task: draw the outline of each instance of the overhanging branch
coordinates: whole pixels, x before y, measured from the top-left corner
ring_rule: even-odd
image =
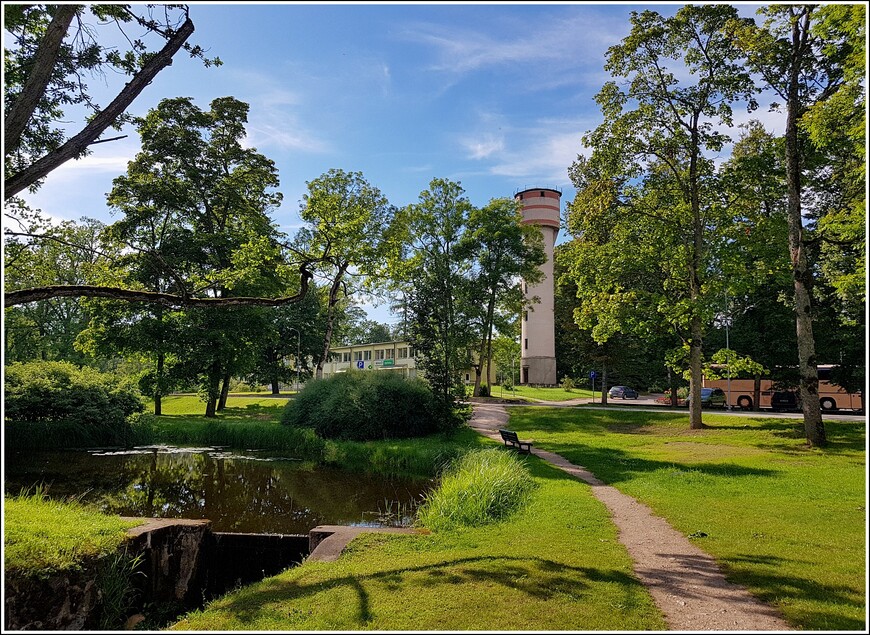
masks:
[[[55,285],[5,292],[4,297],[4,306],[9,307],[36,301],[64,297],[86,297],[111,299],[130,302],[142,302],[161,305],[169,308],[190,307],[203,307],[280,306],[301,301],[307,293],[312,275],[304,265],[300,269],[301,276],[300,291],[295,295],[276,298],[248,297],[206,298],[196,298],[180,295],[95,285]]]

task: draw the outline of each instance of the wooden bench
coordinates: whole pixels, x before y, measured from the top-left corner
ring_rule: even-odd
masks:
[[[520,441],[516,432],[503,429],[499,429],[499,432],[504,442],[505,446],[510,447],[514,447],[521,452],[530,453],[531,451],[531,441]]]

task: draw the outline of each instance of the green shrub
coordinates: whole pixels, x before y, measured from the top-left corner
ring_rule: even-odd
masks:
[[[479,396],[483,397],[487,397],[490,396],[489,390],[489,386],[484,384],[483,384],[479,386]]]
[[[296,427],[313,428],[317,435],[324,438],[358,441],[417,437],[448,430],[457,423],[457,417],[437,399],[425,383],[416,379],[404,379],[401,375],[383,371],[349,371],[326,379],[308,382],[301,392],[285,407],[281,419],[282,423]]]
[[[561,382],[561,386],[565,391],[570,392],[576,387],[575,380],[568,376],[564,376]]]
[[[523,461],[513,452],[493,448],[469,452],[451,463],[442,476],[439,486],[427,495],[417,514],[418,522],[435,531],[477,526],[502,520],[519,508],[535,486],[530,474]]]
[[[144,405],[136,388],[130,381],[86,367],[80,368],[68,362],[33,361],[6,366],[5,381],[5,421],[7,440],[16,433],[44,440],[47,446],[55,445],[58,440],[65,447],[126,444],[133,436],[131,416],[144,410]]]

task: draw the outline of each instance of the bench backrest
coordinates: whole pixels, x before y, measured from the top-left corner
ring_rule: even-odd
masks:
[[[516,432],[505,430],[499,430],[500,433],[503,439],[507,441],[514,441],[519,442],[519,440]]]

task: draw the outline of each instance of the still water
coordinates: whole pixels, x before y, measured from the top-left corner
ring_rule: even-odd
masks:
[[[411,524],[416,507],[432,484],[429,480],[403,480],[343,471],[254,451],[235,452],[220,448],[178,448],[163,446],[149,446],[127,450],[51,451],[8,453],[5,462],[5,492],[13,496],[41,484],[50,497],[58,499],[76,498],[86,503],[93,503],[107,513],[129,516],[211,519],[213,531],[226,532],[304,534],[319,524],[340,524],[378,526],[406,526]]]

